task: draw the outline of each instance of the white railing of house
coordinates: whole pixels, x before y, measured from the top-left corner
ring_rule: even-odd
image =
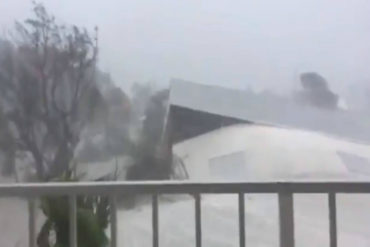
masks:
[[[370,193],[370,183],[362,182],[306,183],[210,183],[174,182],[101,182],[97,183],[83,182],[80,183],[52,183],[12,184],[0,186],[0,196],[15,196],[28,198],[29,202],[29,247],[36,247],[35,216],[35,198],[43,196],[69,196],[70,240],[70,247],[77,247],[77,220],[76,213],[77,211],[76,200],[77,195],[105,195],[110,197],[111,217],[110,223],[111,235],[111,247],[117,247],[117,207],[116,200],[117,196],[127,194],[148,194],[152,195],[152,213],[153,247],[159,247],[158,216],[158,195],[163,194],[190,194],[194,195],[195,201],[195,233],[196,238],[195,247],[202,247],[201,200],[201,194],[213,194],[217,193],[234,194],[238,194],[239,216],[239,233],[240,247],[245,247],[245,208],[244,193],[273,193],[278,195],[279,206],[280,242],[280,247],[294,247],[294,240],[293,193],[322,193],[328,195],[329,213],[329,225],[330,247],[337,247],[336,202],[336,193]]]

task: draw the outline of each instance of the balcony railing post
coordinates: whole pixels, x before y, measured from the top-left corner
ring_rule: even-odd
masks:
[[[336,194],[334,193],[330,193],[328,194],[329,206],[329,219],[330,237],[330,247],[337,247],[337,224],[336,205]]]
[[[158,195],[156,194],[154,194],[152,198],[152,221],[153,239],[153,247],[158,247],[159,245],[159,240],[158,217]]]
[[[285,192],[281,192],[278,194],[279,200],[278,198],[279,204],[279,208],[280,230],[280,247],[294,247],[294,220],[293,201],[293,197],[292,193]]]
[[[195,217],[196,243],[196,247],[201,247],[202,245],[202,237],[201,220],[201,197],[199,193],[198,193],[194,195],[195,199]]]
[[[239,193],[238,199],[239,205],[239,235],[240,247],[245,247],[245,197],[244,193]]]
[[[73,195],[69,197],[69,237],[70,247],[77,247],[77,206],[76,197],[77,196]]]
[[[110,222],[111,240],[111,247],[117,247],[117,200],[115,195],[111,195],[110,198]]]
[[[35,225],[36,221],[35,212],[35,199],[31,198],[28,201],[28,219],[29,237],[29,247],[36,247],[36,234]]]

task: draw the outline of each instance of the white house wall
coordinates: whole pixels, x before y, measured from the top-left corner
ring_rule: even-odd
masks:
[[[241,175],[235,172],[235,180],[253,181],[258,180],[276,180],[329,179],[366,179],[370,174],[370,145],[360,144],[323,135],[319,133],[297,130],[253,125],[236,125],[223,128],[185,141],[174,145],[173,150],[184,161],[191,180],[220,179],[210,172],[209,163],[219,165],[214,159],[224,160],[229,163],[240,162],[240,152],[244,153],[244,170],[245,174]],[[351,158],[343,160],[347,156],[359,159],[365,163],[361,166],[362,170],[368,170],[368,174],[361,172],[354,172],[357,168],[355,162],[350,162]],[[224,173],[230,173],[225,168]],[[344,154],[341,156],[337,153]]]

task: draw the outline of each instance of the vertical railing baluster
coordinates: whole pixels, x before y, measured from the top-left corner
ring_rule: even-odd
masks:
[[[111,239],[111,247],[117,247],[117,200],[115,195],[111,195],[110,198],[110,221]]]
[[[69,198],[69,239],[70,247],[77,247],[77,204],[76,195],[71,195]]]
[[[245,247],[245,198],[244,193],[240,192],[238,197],[239,207],[239,235],[240,247]]]
[[[292,193],[284,192],[282,192],[278,194],[279,205],[280,233],[280,247],[294,247],[294,224],[293,197]]]
[[[29,236],[29,247],[36,247],[36,233],[35,226],[36,222],[35,211],[35,199],[31,198],[28,201],[28,218]]]
[[[196,247],[201,247],[202,245],[202,237],[201,220],[201,197],[199,193],[198,193],[194,195],[195,199],[195,217],[196,243]]]
[[[328,194],[329,208],[329,219],[330,243],[330,247],[337,247],[337,222],[336,203],[336,194],[334,193],[330,193]]]
[[[152,197],[152,222],[153,242],[153,247],[158,247],[159,245],[159,241],[158,218],[158,195],[156,194],[155,193]]]

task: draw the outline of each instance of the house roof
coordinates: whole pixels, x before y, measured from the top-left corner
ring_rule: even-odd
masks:
[[[316,131],[355,141],[370,143],[370,118],[366,115],[355,112],[340,110],[333,111],[327,110],[323,110],[309,106],[298,104],[291,99],[281,98],[272,94],[256,94],[252,92],[231,89],[215,86],[205,85],[177,79],[171,80],[170,99],[170,105],[176,106],[238,119],[257,123]]]

